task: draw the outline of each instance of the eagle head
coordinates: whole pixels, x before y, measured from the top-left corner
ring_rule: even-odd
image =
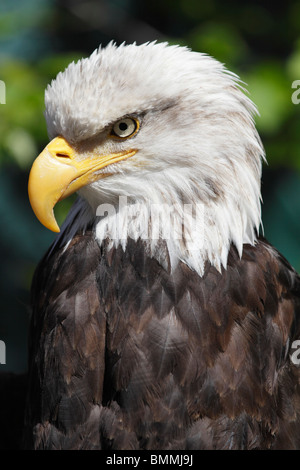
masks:
[[[257,109],[245,94],[238,77],[225,69],[221,63],[208,55],[191,51],[187,48],[154,42],[141,45],[134,44],[117,46],[111,42],[107,47],[95,50],[90,57],[71,64],[52,81],[45,93],[45,114],[50,142],[33,164],[29,179],[29,198],[36,216],[49,230],[60,231],[52,211],[56,203],[75,192],[79,192],[81,205],[89,208],[89,219],[95,220],[95,232],[100,244],[104,238],[111,238],[111,243],[126,243],[127,238],[146,238],[145,229],[158,223],[150,209],[154,204],[162,207],[161,220],[173,229],[166,239],[166,246],[174,264],[179,258],[201,274],[207,259],[218,269],[225,266],[230,245],[234,244],[241,255],[243,243],[255,243],[261,220],[260,201],[261,164],[264,153],[253,119]],[[97,209],[102,204],[110,204],[115,210],[108,219],[97,217]],[[124,233],[124,209],[117,204],[121,197],[126,197],[127,216],[134,214]],[[163,231],[159,229],[149,242],[150,250],[154,257]],[[201,217],[197,219],[193,210],[184,210],[189,205],[202,207]],[[184,226],[185,236],[178,236],[178,232]],[[146,216],[141,207],[147,208]],[[116,229],[112,238],[112,226]]]

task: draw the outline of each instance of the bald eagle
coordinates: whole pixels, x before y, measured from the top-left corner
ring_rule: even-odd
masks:
[[[132,44],[99,48],[89,57],[69,65],[48,87],[45,94],[45,116],[50,142],[34,162],[29,177],[29,199],[37,217],[48,229],[59,232],[53,209],[57,202],[77,191],[78,196],[58,235],[36,270],[32,288],[32,313],[29,348],[29,381],[25,429],[26,447],[37,449],[165,449],[300,449],[300,369],[292,354],[294,342],[300,338],[300,279],[294,269],[259,233],[261,221],[261,174],[264,151],[254,123],[256,108],[244,92],[240,79],[212,57],[183,47],[154,42],[141,45]]]

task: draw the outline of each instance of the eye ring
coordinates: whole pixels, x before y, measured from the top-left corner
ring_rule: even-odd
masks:
[[[131,137],[137,133],[140,127],[139,121],[135,118],[131,117],[125,117],[115,122],[111,130],[110,136],[121,140],[127,139]]]

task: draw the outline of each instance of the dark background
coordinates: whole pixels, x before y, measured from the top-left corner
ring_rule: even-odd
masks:
[[[27,332],[30,313],[29,304],[29,290],[35,266],[55,236],[37,221],[29,205],[27,194],[27,179],[32,162],[48,141],[43,113],[44,88],[71,61],[89,55],[99,44],[106,45],[110,40],[142,43],[153,40],[163,40],[188,46],[195,50],[211,54],[240,76],[247,85],[251,97],[261,113],[256,122],[266,150],[269,164],[265,165],[262,182],[264,231],[267,238],[283,253],[296,269],[300,271],[300,105],[292,104],[293,82],[300,79],[300,3],[296,1],[277,2],[200,0],[92,0],[88,1],[76,0],[2,0],[0,6],[0,79],[6,84],[6,104],[0,104],[0,215],[1,225],[0,248],[1,277],[0,286],[0,339],[6,343],[6,365],[0,365],[0,371],[25,372],[27,365]],[[55,213],[60,224],[72,202],[66,201],[58,205]]]

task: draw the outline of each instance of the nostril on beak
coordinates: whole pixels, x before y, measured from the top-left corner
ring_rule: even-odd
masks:
[[[64,158],[70,158],[70,155],[66,153],[57,152],[56,155],[57,157]]]

